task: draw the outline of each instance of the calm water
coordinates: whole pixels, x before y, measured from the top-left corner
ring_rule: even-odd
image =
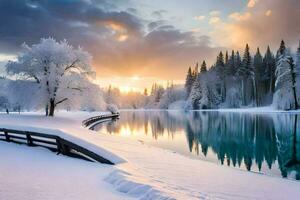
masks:
[[[274,176],[285,177],[300,180],[300,116],[292,114],[260,114],[238,113],[200,112],[191,112],[187,113],[179,111],[123,111],[118,121],[98,125],[94,127],[95,130],[102,133],[118,135],[122,137],[127,137],[176,152],[193,158],[205,160],[223,165],[250,171],[262,173]]]

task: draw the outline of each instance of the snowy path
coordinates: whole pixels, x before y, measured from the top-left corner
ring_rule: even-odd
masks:
[[[49,119],[36,115],[0,115],[0,124],[8,124],[17,123],[19,125],[27,125],[59,129],[74,136],[98,146],[120,156],[128,162],[115,166],[120,170],[107,171],[105,180],[110,183],[119,191],[127,194],[131,197],[136,197],[146,199],[152,199],[158,197],[173,197],[177,199],[281,199],[295,199],[300,196],[300,182],[271,177],[230,168],[199,160],[194,160],[177,154],[170,151],[148,146],[140,142],[121,137],[99,134],[92,132],[80,127],[82,120],[89,116],[85,113],[72,113],[60,112],[57,118]],[[99,177],[100,184],[104,184]],[[92,174],[97,172],[91,170]],[[83,161],[75,161],[80,163]]]

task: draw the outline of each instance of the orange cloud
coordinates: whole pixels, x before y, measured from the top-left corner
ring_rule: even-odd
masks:
[[[265,49],[269,44],[274,49],[278,48],[280,42],[283,38],[288,45],[294,48],[298,45],[300,26],[297,26],[300,15],[300,4],[298,0],[264,0],[255,5],[251,8],[251,14],[248,10],[244,13],[232,13],[229,17],[230,21],[224,21],[213,27],[214,28],[211,34],[213,40],[218,42],[217,44],[224,46],[228,46],[235,48],[243,49],[245,44],[249,43],[252,48],[260,47]]]
[[[251,15],[251,14],[252,13],[248,12],[243,13],[235,12],[231,14],[230,13],[229,18],[237,21],[244,21],[250,19]]]
[[[105,22],[106,26],[112,30],[114,35],[115,35],[115,39],[120,42],[122,42],[126,41],[129,37],[128,30],[123,25],[116,23],[112,21],[107,21],[109,22]]]
[[[248,4],[246,5],[250,8],[252,8],[257,4],[258,0],[249,0]]]
[[[221,20],[219,17],[211,17],[209,21],[209,24],[214,25],[212,24],[216,24],[222,21]]]

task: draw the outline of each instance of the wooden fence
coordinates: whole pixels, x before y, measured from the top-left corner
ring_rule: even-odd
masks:
[[[97,122],[108,119],[115,119],[119,118],[119,113],[114,113],[116,114],[111,114],[103,115],[92,117],[87,119],[82,122],[82,125],[86,127],[96,122]]]
[[[8,142],[13,142],[21,144],[26,144],[29,146],[39,146],[47,148],[52,151],[56,152],[69,156],[83,159],[91,161],[96,161],[102,163],[109,164],[113,165],[114,163],[107,159],[87,149],[72,142],[55,135],[48,134],[28,131],[24,131],[8,129],[0,128],[0,140]]]

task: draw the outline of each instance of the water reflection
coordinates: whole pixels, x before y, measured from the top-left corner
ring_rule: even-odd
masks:
[[[101,132],[141,139],[162,147],[171,149],[184,154],[188,151],[192,155],[212,161],[215,161],[225,165],[242,168],[251,171],[258,171],[277,176],[279,172],[282,177],[287,177],[300,180],[300,131],[298,126],[300,117],[292,114],[269,114],[265,115],[259,114],[204,112],[192,112],[188,113],[178,112],[156,111],[154,112],[146,111],[126,112],[122,112],[120,120],[103,125],[96,126],[95,129]]]

